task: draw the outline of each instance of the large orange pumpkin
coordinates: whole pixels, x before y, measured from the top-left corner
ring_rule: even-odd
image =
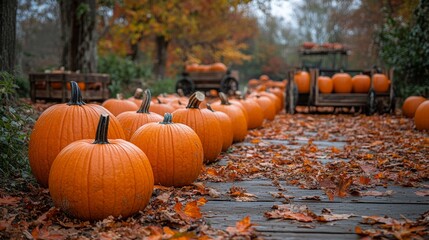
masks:
[[[222,146],[223,142],[221,128],[219,123],[214,113],[206,109],[200,109],[199,107],[200,103],[206,98],[202,92],[195,92],[190,96],[188,104],[185,109],[178,109],[173,112],[173,122],[182,123],[192,128],[196,132],[200,139],[203,146],[204,154],[204,160],[206,163],[215,161],[222,150]]]
[[[219,111],[215,111],[212,109],[210,104],[207,104],[207,109],[213,112],[214,112],[215,115],[219,122],[221,127],[223,140],[222,151],[227,151],[232,144],[233,142],[233,127],[231,119],[226,113]]]
[[[368,93],[370,89],[371,85],[371,80],[369,76],[367,75],[361,74],[357,74],[359,75],[355,75],[352,79],[352,86],[353,92],[358,93]]]
[[[326,76],[319,76],[317,80],[318,82],[318,87],[320,92],[323,93],[327,94],[332,93],[334,87],[333,82],[333,81],[330,77]]]
[[[282,110],[281,99],[279,98],[274,94],[270,92],[259,92],[258,95],[263,96],[265,96],[269,98],[273,101],[275,105],[276,113],[281,111]]]
[[[308,72],[304,71],[298,71],[294,76],[294,80],[297,86],[298,90],[299,93],[304,94],[309,93],[310,91],[310,76]]]
[[[132,137],[130,142],[133,143],[146,153],[153,170],[155,184],[178,187],[189,185],[197,179],[201,171],[203,163],[203,149],[202,144],[197,134],[189,127],[180,123],[173,123],[171,113],[166,113],[162,122],[154,123],[149,123],[139,128]]]
[[[414,117],[414,121],[417,129],[420,130],[429,130],[429,100],[427,100],[420,104],[416,110]]]
[[[276,86],[276,87],[271,88],[270,87],[269,92],[272,93],[277,96],[280,101],[280,109],[284,109],[285,99],[285,95],[284,95],[285,93],[284,88]],[[279,84],[284,84],[281,82],[279,82]]]
[[[107,100],[102,103],[103,108],[104,107],[111,112],[114,116],[118,116],[120,113],[128,111],[137,111],[139,107],[133,102],[129,100],[124,99],[122,94],[117,94],[117,98],[112,98]]]
[[[257,128],[262,126],[264,119],[264,113],[262,109],[259,105],[254,99],[250,98],[244,98],[239,100],[248,113],[249,117],[248,125],[248,129],[252,129]]]
[[[101,220],[111,215],[115,217],[121,216],[125,218],[145,208],[149,201],[153,191],[154,181],[151,165],[145,154],[133,144],[121,139],[108,139],[107,134],[109,122],[109,115],[102,115],[96,133],[95,139],[86,139],[73,142],[61,151],[53,162],[49,177],[49,191],[55,206],[60,208],[67,213],[82,220]]]
[[[377,73],[373,75],[373,87],[375,92],[378,93],[383,93],[388,91],[389,90],[390,82],[387,78],[386,75],[379,73]]]
[[[420,104],[427,100],[425,98],[421,96],[409,96],[404,102],[402,106],[402,112],[404,116],[411,118],[413,118],[415,114],[416,110]]]
[[[151,101],[151,94],[149,90],[146,90],[143,96],[142,103],[138,111],[130,111],[124,112],[118,115],[117,118],[121,124],[122,127],[125,133],[125,139],[129,141],[131,137],[137,129],[145,124],[152,122],[159,122],[163,120],[162,116],[156,113],[150,112],[149,109]]]
[[[219,63],[215,63],[211,65],[210,66],[210,71],[217,72],[226,72],[227,70],[227,68],[225,64],[218,62]]]
[[[247,134],[247,122],[243,110],[239,107],[230,103],[228,100],[228,98],[225,94],[221,92],[219,96],[220,96],[220,98],[221,102],[216,102],[211,105],[212,109],[226,113],[230,118],[232,123],[233,129],[233,141],[236,142],[240,142],[244,140]]]
[[[348,93],[352,92],[352,87],[353,87],[352,83],[352,79],[350,75],[347,73],[335,73],[332,78],[334,86],[334,91],[337,93]]]
[[[79,88],[77,82],[71,82],[72,88],[70,102],[63,104],[57,104],[50,107],[43,112],[35,123],[33,130],[30,136],[29,147],[29,161],[32,172],[36,179],[42,187],[48,187],[48,182],[49,172],[53,161],[60,151],[69,144],[77,140],[83,139],[94,138],[100,114],[111,114],[107,109],[95,104],[85,104],[82,100],[82,96]],[[109,138],[125,138],[123,130],[120,124],[114,116],[111,120],[111,125],[109,133]]]

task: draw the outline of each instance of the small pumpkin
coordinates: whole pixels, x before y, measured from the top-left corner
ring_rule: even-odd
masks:
[[[157,123],[149,123],[141,127],[135,132],[130,141],[145,152],[151,164],[153,171],[155,184],[159,184],[163,186],[168,186],[180,187],[189,185],[197,179],[201,171],[203,163],[203,149],[202,144],[197,134],[189,127],[180,123],[173,123],[171,113],[166,113],[162,121]]]
[[[334,84],[333,85],[333,80],[328,76],[319,76],[317,80],[318,82],[318,87],[320,92],[323,93],[328,94],[333,92]]]
[[[143,95],[142,102],[140,108],[136,111],[130,111],[124,112],[118,115],[117,118],[121,124],[122,128],[124,129],[125,135],[125,140],[130,140],[131,137],[137,129],[145,124],[152,122],[158,122],[163,120],[162,116],[158,114],[149,111],[151,99],[151,92],[147,89]]]
[[[427,99],[421,96],[409,96],[404,102],[402,106],[402,112],[404,116],[411,118],[413,118],[417,109],[419,105],[425,101]]]
[[[219,63],[215,63],[211,65],[210,66],[210,71],[217,72],[226,72],[227,70],[227,68],[225,64],[218,62]]]
[[[83,220],[101,220],[111,215],[115,217],[127,217],[145,208],[149,201],[153,191],[154,181],[151,165],[145,154],[133,144],[121,139],[106,139],[109,125],[109,115],[101,115],[96,134],[95,141],[91,139],[86,139],[73,142],[61,151],[53,162],[49,177],[49,189],[54,205],[69,214]]]
[[[340,72],[342,73],[338,73],[334,74],[332,78],[334,86],[334,92],[339,93],[351,93],[352,91],[353,86],[352,84],[352,80],[351,76],[347,73]]]
[[[294,76],[294,80],[297,86],[298,90],[298,92],[302,94],[306,94],[310,92],[310,76],[308,72],[304,71],[297,71]]]
[[[429,130],[429,100],[426,100],[418,106],[415,113],[414,118],[415,125],[418,130]]]
[[[117,98],[112,98],[107,100],[102,103],[103,108],[104,107],[111,112],[114,116],[118,116],[120,113],[128,111],[137,111],[139,107],[133,102],[129,100],[124,99],[123,94],[117,94]]]
[[[388,91],[389,90],[390,82],[385,74],[377,73],[376,72],[373,76],[373,87],[375,92],[378,93],[384,93]]]
[[[48,182],[49,172],[53,161],[60,151],[69,144],[77,140],[91,138],[95,137],[95,132],[100,114],[112,114],[101,106],[94,104],[87,104],[83,102],[81,93],[78,84],[72,80],[71,85],[71,98],[69,102],[64,104],[57,104],[50,107],[43,112],[35,123],[33,130],[30,136],[29,147],[29,161],[32,172],[39,184],[43,187],[48,187]],[[120,138],[124,139],[125,135],[121,126],[116,118],[112,116],[109,134],[109,138]]]
[[[222,150],[223,152],[227,151],[232,144],[233,142],[233,127],[231,119],[226,113],[220,111],[216,111],[212,109],[210,104],[207,104],[207,109],[213,112],[218,120],[222,131],[222,135],[223,141]]]
[[[247,123],[246,119],[245,114],[241,108],[237,106],[230,103],[226,94],[222,93],[221,92],[219,96],[221,101],[222,102],[216,102],[211,105],[211,108],[217,111],[219,111],[223,112],[229,116],[231,120],[233,129],[233,141],[236,142],[240,142],[244,140],[247,134]]]
[[[255,100],[261,108],[263,110],[264,118],[271,121],[274,120],[276,114],[276,110],[275,103],[269,98],[265,96],[257,95],[254,98]]]
[[[353,92],[358,93],[368,93],[370,89],[371,85],[371,80],[369,76],[367,75],[361,74],[357,74],[359,75],[355,75],[352,79],[352,86]]]
[[[205,98],[204,93],[197,91],[190,96],[188,104],[185,109],[178,109],[173,112],[173,122],[182,123],[192,128],[196,132],[200,139],[203,146],[204,154],[204,163],[214,162],[216,160],[222,149],[223,142],[221,128],[219,123],[214,113],[207,109],[200,109],[199,106]]]
[[[165,113],[169,112],[170,113],[175,111],[175,108],[172,106],[168,104],[164,103],[159,99],[161,98],[156,98],[156,103],[150,105],[149,110],[150,111],[158,114],[162,116],[166,114]]]

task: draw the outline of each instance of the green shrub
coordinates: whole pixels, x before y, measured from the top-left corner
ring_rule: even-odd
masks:
[[[0,72],[0,114],[1,118],[0,125],[0,172],[3,177],[6,177],[12,175],[18,175],[22,176],[29,173],[28,154],[28,149],[29,135],[32,127],[35,121],[32,117],[33,113],[31,107],[19,101],[17,92],[16,90],[18,87],[15,80],[12,75],[4,72]]]
[[[147,84],[150,89],[153,96],[156,96],[163,93],[174,93],[175,91],[175,89],[176,79],[171,79],[167,78],[159,81],[149,81],[148,84]]]
[[[100,57],[98,64],[98,72],[105,73],[110,75],[111,83],[109,87],[111,96],[115,96],[119,92],[123,93],[126,95],[131,95],[137,87],[145,87],[146,83],[150,80],[151,76],[151,68],[149,64],[142,63],[138,62],[139,63],[134,62],[129,59],[120,57],[115,55],[107,55],[109,56]]]

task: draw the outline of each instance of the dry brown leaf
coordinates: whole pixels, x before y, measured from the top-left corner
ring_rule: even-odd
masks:
[[[0,198],[0,205],[5,205],[16,206],[19,201],[20,203],[21,198],[19,197],[15,197],[8,196]]]
[[[415,194],[419,196],[429,196],[429,190],[418,190],[420,191],[416,191]]]

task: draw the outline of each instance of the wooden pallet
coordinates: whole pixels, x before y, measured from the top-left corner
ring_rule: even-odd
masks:
[[[70,81],[77,81],[81,88],[83,99],[87,101],[103,101],[110,97],[108,86],[110,83],[110,77],[106,74],[87,74],[69,73],[63,72],[65,73],[30,73],[29,75],[31,100],[35,102],[38,100],[43,100],[51,102],[66,102],[70,97]]]

